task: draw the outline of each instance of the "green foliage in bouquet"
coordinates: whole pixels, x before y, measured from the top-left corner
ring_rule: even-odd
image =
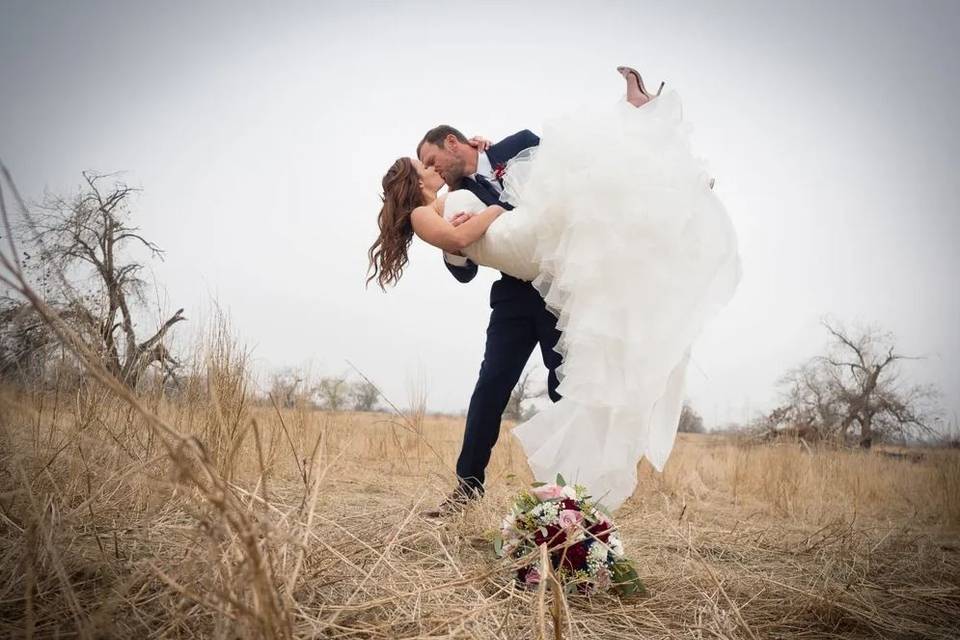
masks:
[[[533,560],[517,570],[516,579],[524,585],[538,585],[544,575],[544,568],[539,566],[542,546],[546,545],[552,570],[567,592],[590,594],[611,590],[623,597],[645,595],[646,590],[631,562],[624,555],[623,546],[609,512],[600,502],[593,500],[583,485],[570,486],[559,473],[554,484],[539,482],[517,494],[509,513],[504,518],[499,531],[493,537],[493,551],[497,558],[528,559]]]

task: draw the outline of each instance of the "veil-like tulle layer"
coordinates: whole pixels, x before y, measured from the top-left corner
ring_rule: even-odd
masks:
[[[685,374],[691,346],[706,322],[730,299],[741,276],[736,237],[727,213],[711,188],[702,162],[691,153],[678,95],[669,91],[638,110],[625,102],[603,112],[580,112],[546,122],[540,147],[511,161],[506,168],[504,197],[522,211],[522,224],[536,227],[535,257],[542,273],[533,283],[557,317],[562,336],[557,349],[563,356],[559,391],[564,398],[514,429],[538,479],[552,479],[558,472],[585,485],[614,509],[635,490],[637,461],[644,456],[661,471],[674,444],[683,398]]]

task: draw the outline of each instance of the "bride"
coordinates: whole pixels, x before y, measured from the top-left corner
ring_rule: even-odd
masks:
[[[683,399],[685,374],[692,344],[706,323],[731,297],[741,276],[736,237],[729,216],[711,188],[712,181],[690,149],[679,97],[672,91],[650,96],[634,69],[619,68],[627,81],[627,99],[602,113],[582,111],[547,121],[539,144],[498,169],[504,188],[501,200],[515,207],[487,206],[465,188],[438,197],[444,178],[414,158],[398,158],[383,178],[384,204],[379,217],[380,235],[370,251],[372,276],[384,288],[400,279],[413,235],[444,251],[532,283],[557,319],[562,334],[555,349],[564,357],[559,371],[561,399],[514,429],[537,479],[550,481],[557,473],[584,486],[614,510],[635,490],[637,461],[644,456],[661,471],[673,447]],[[463,211],[474,214],[461,223]]]

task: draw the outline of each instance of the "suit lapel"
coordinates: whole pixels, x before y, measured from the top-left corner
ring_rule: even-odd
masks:
[[[511,207],[500,201],[500,194],[479,184],[475,181],[469,178],[462,179],[458,188],[464,188],[469,190],[488,206],[495,205],[499,205],[504,206],[509,209]],[[486,150],[486,154],[491,166],[495,169],[498,165],[505,164],[507,160],[513,157],[517,153],[511,153],[511,143],[504,141],[493,145]],[[500,184],[503,184],[501,179]]]
[[[473,180],[468,178],[463,178],[460,183],[459,188],[463,188],[468,190],[478,197],[487,207],[498,203],[498,195],[490,191]]]
[[[505,163],[504,158],[509,157],[506,149],[500,148],[505,146],[505,143],[497,143],[499,144],[492,145],[486,150],[486,154],[491,166],[495,169],[500,164]]]

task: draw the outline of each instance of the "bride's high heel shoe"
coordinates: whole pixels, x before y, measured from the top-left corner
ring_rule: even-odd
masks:
[[[641,75],[634,68],[625,66],[618,66],[617,70],[622,76],[625,72],[631,74],[636,78],[640,91],[647,99],[647,101],[651,100],[655,97],[660,96],[665,85],[665,82],[661,82],[657,92],[655,95],[651,95],[646,89]]]

